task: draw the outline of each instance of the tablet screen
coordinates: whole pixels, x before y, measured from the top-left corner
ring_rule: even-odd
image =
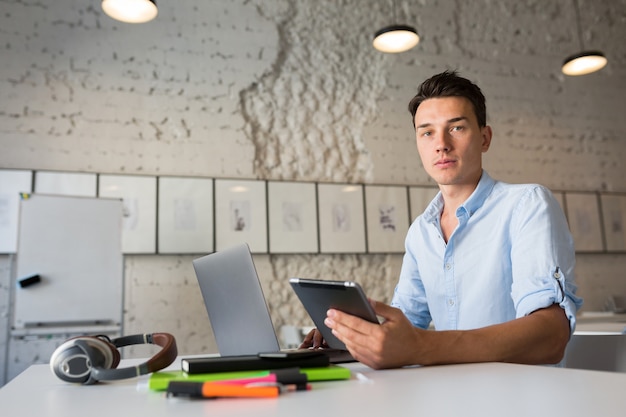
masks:
[[[291,278],[290,283],[315,325],[322,334],[329,347],[335,349],[346,349],[345,345],[333,335],[331,331],[324,323],[328,309],[333,308],[357,316],[374,323],[379,323],[376,315],[364,292],[358,283],[350,281],[335,281],[299,278]]]

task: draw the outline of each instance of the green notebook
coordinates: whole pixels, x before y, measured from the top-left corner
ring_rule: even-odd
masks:
[[[153,373],[150,377],[149,382],[149,389],[156,391],[165,391],[172,380],[181,381],[203,382],[258,377],[269,375],[271,371],[245,371],[218,373],[200,374],[189,374],[182,371],[161,371]],[[323,381],[342,380],[350,379],[351,374],[349,369],[336,365],[332,365],[327,367],[313,368],[303,368],[299,370],[306,374],[309,382]]]

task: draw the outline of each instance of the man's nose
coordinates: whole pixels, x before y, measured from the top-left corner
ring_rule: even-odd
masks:
[[[441,132],[443,133],[438,133],[436,136],[436,148],[437,152],[446,152],[450,151],[451,147],[451,140],[450,135],[446,132]]]

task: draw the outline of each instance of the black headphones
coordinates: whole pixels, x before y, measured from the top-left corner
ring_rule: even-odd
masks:
[[[50,366],[53,373],[62,380],[74,383],[93,384],[99,381],[109,381],[130,378],[158,371],[170,365],[177,358],[177,348],[174,336],[167,333],[156,333],[152,334],[140,334],[121,337],[112,340],[105,335],[81,336],[69,339],[59,346],[53,353],[50,360]],[[136,366],[116,369],[120,361],[120,353],[117,348],[137,344],[153,344],[163,347],[160,351],[146,362]]]

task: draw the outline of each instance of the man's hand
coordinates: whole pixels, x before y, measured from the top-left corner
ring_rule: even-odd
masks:
[[[414,327],[399,309],[371,300],[370,301],[377,315],[383,318],[383,322],[379,325],[345,313],[332,309],[328,311],[325,323],[332,331],[334,335],[344,342],[355,359],[375,369],[398,367],[413,363],[412,353],[419,344],[419,333],[424,331]]]

